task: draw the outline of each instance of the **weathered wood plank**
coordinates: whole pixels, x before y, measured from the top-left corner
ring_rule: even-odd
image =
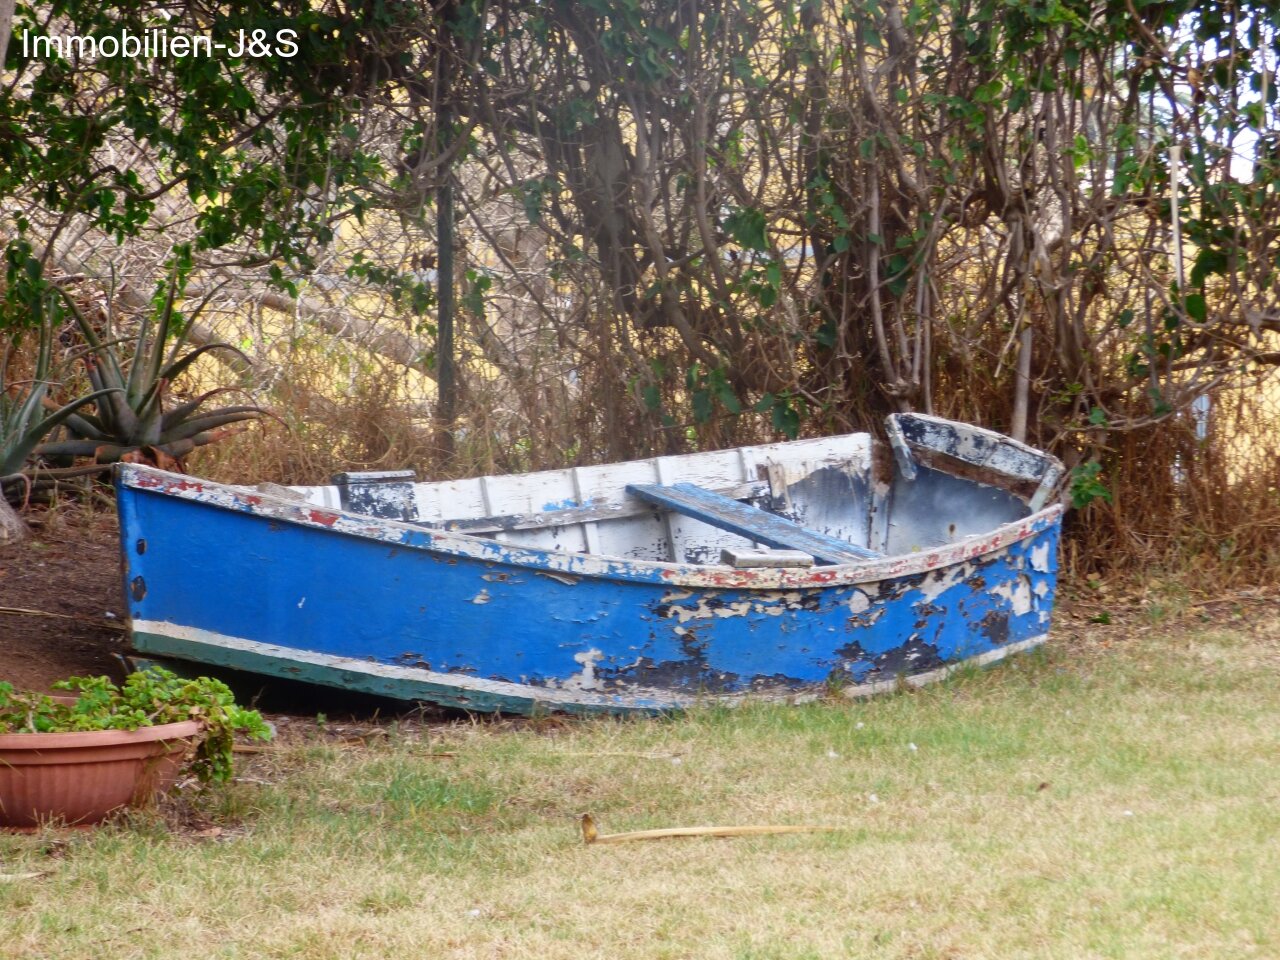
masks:
[[[486,514],[482,489],[478,478],[464,479],[417,484],[416,489],[418,511],[417,515],[420,521],[442,520],[453,517],[482,516]]]
[[[888,419],[890,432],[906,445],[938,452],[964,462],[998,472],[1019,479],[1040,482],[1057,464],[1056,458],[1013,439],[986,429],[922,414],[895,414]],[[904,469],[904,474],[911,478],[911,472]]]
[[[600,541],[597,520],[582,521],[580,525],[582,533],[585,553],[600,554]],[[570,470],[572,485],[578,503],[584,503],[581,480],[577,467]]]
[[[480,535],[501,531],[511,532],[576,524],[593,524],[597,522],[635,517],[649,511],[650,507],[633,501],[614,506],[591,503],[581,506],[524,514],[483,516],[469,519],[454,519],[431,522],[419,522],[415,525],[474,535]],[[768,493],[767,483],[758,482],[745,484],[717,491],[718,494],[738,500],[762,497]],[[589,551],[600,553],[599,548]]]
[[[797,550],[756,550],[732,548],[724,548],[721,553],[721,560],[724,564],[741,569],[757,568],[766,569],[781,569],[801,567],[810,567],[814,565],[813,555]]]
[[[788,520],[693,485],[682,483],[671,486],[635,484],[626,486],[628,492],[642,499],[760,543],[779,548],[805,551],[820,562],[831,564],[854,563],[883,556],[877,553],[805,528]]]

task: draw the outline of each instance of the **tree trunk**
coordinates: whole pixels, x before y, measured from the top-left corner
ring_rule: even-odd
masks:
[[[11,34],[12,22],[15,10],[16,0],[0,0],[0,73],[3,73],[4,65],[7,53],[7,49]]]

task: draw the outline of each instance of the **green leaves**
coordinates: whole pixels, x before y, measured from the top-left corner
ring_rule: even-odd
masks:
[[[1195,322],[1203,324],[1207,319],[1207,303],[1204,293],[1193,293],[1186,296],[1184,300],[1184,307],[1188,317]]]
[[[476,317],[483,317],[485,313],[485,296],[492,286],[493,281],[489,274],[479,270],[469,269],[466,272],[467,288],[461,299],[461,306],[469,313]]]
[[[80,217],[121,243],[140,234],[154,216],[157,199],[172,190],[201,205],[199,247],[210,250],[238,242],[291,264],[309,265],[311,249],[332,234],[331,226],[298,200],[323,188],[327,207],[341,214],[354,200],[350,190],[367,184],[379,165],[357,142],[333,145],[354,128],[358,105],[350,96],[353,76],[368,88],[391,79],[391,71],[365,61],[374,48],[390,61],[407,20],[420,15],[408,4],[381,4],[359,15],[334,16],[304,7],[286,16],[278,5],[258,0],[199,11],[182,4],[172,9],[173,19],[156,21],[153,4],[107,4],[62,0],[54,11],[60,37],[147,37],[161,28],[168,37],[199,37],[221,46],[222,55],[81,57],[67,47],[24,59],[19,54],[23,35],[50,35],[49,13],[39,5],[18,5],[10,51],[20,73],[0,102],[0,197],[39,197],[49,215]],[[266,36],[275,55],[229,59],[241,37]],[[288,33],[298,42],[292,52],[282,42]]]
[[[528,179],[519,184],[514,190],[524,209],[526,216],[531,224],[541,221],[545,207],[546,199],[555,188],[555,180],[550,177]]]
[[[689,392],[694,421],[699,424],[705,423],[711,418],[715,405],[719,404],[728,414],[737,415],[742,411],[741,403],[728,381],[725,368],[718,367],[708,371],[704,370],[700,364],[694,363],[686,373],[686,385]]]
[[[781,293],[783,285],[783,272],[781,263],[775,260],[769,260],[762,266],[750,267],[744,271],[741,282],[737,285],[739,289],[745,288],[762,308],[768,309],[776,303]]]
[[[1070,495],[1073,506],[1078,509],[1082,509],[1095,500],[1102,500],[1110,504],[1113,498],[1110,490],[1100,479],[1102,464],[1096,461],[1090,461],[1075,468],[1071,473]]]
[[[976,102],[989,105],[997,102],[1004,89],[1004,83],[999,79],[994,79],[975,88],[973,92],[973,98]]]
[[[755,208],[735,208],[724,220],[724,229],[737,245],[746,250],[763,252],[769,249],[766,227],[766,218],[764,212]]]
[[[229,781],[233,773],[233,737],[239,732],[258,740],[270,739],[271,730],[258,712],[238,707],[230,690],[222,681],[205,677],[184,680],[165,668],[156,667],[130,674],[119,688],[106,677],[73,677],[53,683],[53,688],[76,695],[73,703],[65,704],[39,693],[15,693],[9,683],[0,683],[0,733],[48,733],[108,730],[128,730],[192,720],[200,722],[201,729],[190,769],[203,784]]]
[[[805,409],[805,405],[802,399],[785,392],[776,395],[767,391],[753,408],[756,412],[769,413],[772,427],[789,439],[794,439],[798,436]]]
[[[1228,252],[1220,247],[1207,247],[1198,250],[1189,278],[1190,285],[1203,288],[1207,279],[1211,276],[1218,275],[1226,275],[1229,263]]]

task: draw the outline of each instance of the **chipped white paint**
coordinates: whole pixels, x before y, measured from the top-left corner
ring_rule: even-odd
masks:
[[[490,603],[491,597],[487,589],[482,589],[480,592],[470,599],[471,603],[480,605]]]
[[[1033,570],[1043,573],[1048,573],[1050,570],[1050,545],[1046,543],[1033,547],[1030,552],[1030,563]]]
[[[917,589],[925,602],[932,602],[948,590],[974,575],[975,569],[974,564],[966,562],[934,571],[927,576]]]
[[[735,705],[762,701],[795,704],[813,702],[830,695],[828,688],[782,693],[762,691],[724,695],[681,696],[667,689],[631,687],[625,695],[612,695],[603,692],[531,685],[428,670],[423,668],[387,665],[230,637],[205,630],[161,621],[135,620],[133,625],[136,632],[184,640],[257,658],[262,671],[289,678],[294,673],[290,668],[303,663],[332,676],[331,686],[350,688],[350,684],[343,679],[343,674],[453,688],[464,696],[470,693],[556,705],[610,710],[679,710],[703,704]],[[920,674],[847,685],[840,690],[845,697],[855,699],[898,690],[904,684],[917,688],[946,678],[961,668],[994,664],[1011,655],[1033,649],[1047,640],[1047,634],[1041,634]]]
[[[853,461],[865,467],[870,466],[872,442],[868,434],[851,434],[615,463],[530,473],[415,484],[419,520],[427,521],[472,519],[499,514],[535,513],[546,509],[548,503],[589,505],[602,508],[625,507],[631,502],[624,491],[627,484],[659,482],[669,484],[685,482],[716,489],[757,481],[758,465],[776,463],[784,467],[805,462],[815,465]],[[323,488],[296,488],[321,501]]]
[[[1032,593],[1029,579],[1024,575],[1019,575],[1015,580],[1003,582],[990,589],[991,593],[1006,600],[1009,604],[1013,614],[1019,616],[1029,613],[1033,608]]]
[[[598,524],[592,520],[581,524],[585,553],[601,553],[598,528]],[[587,497],[584,492],[580,472],[576,467],[569,470],[573,495],[576,501],[583,504],[587,503]]]
[[[753,591],[748,598],[727,602],[720,598],[691,593],[686,595],[686,599],[696,598],[695,602],[687,605],[671,604],[666,607],[669,616],[673,616],[680,625],[690,621],[744,617],[760,614],[768,616],[781,616],[790,611],[801,609],[803,595],[798,591]]]
[[[1042,477],[1039,485],[1028,504],[1029,508],[1033,511],[1039,511],[1049,499],[1058,490],[1066,468],[1060,464],[1049,466]]]
[[[1061,476],[1062,465],[1057,459],[1016,440],[990,430],[922,414],[895,414],[888,418],[887,425],[891,438],[895,436],[907,447],[917,447],[935,451],[1014,478],[1040,482],[1049,478],[1052,484]],[[1039,503],[1043,503],[1049,491],[1037,491]]]
[[[867,594],[861,590],[855,589],[851,590],[847,604],[851,613],[855,614],[862,614],[871,607],[871,601]]]
[[[752,549],[724,548],[721,552],[720,562],[736,568],[767,568],[810,567],[814,566],[814,556],[799,550],[773,549],[766,548]]]
[[[603,652],[595,648],[580,652],[573,656],[574,661],[582,666],[582,672],[568,678],[559,686],[563,689],[572,689],[586,691],[599,690],[600,682],[596,675],[595,665],[604,658]]]
[[[891,416],[886,419],[886,433],[899,471],[906,480],[915,480],[917,472],[909,445],[903,434],[900,420],[896,417]]]

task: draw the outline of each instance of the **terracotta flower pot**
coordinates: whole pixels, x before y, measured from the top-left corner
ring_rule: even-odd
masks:
[[[95,824],[122,807],[144,805],[173,784],[184,759],[193,746],[201,727],[197,721],[186,721],[124,731],[112,730],[84,732],[0,734],[0,827],[30,829],[49,822],[82,825]]]

